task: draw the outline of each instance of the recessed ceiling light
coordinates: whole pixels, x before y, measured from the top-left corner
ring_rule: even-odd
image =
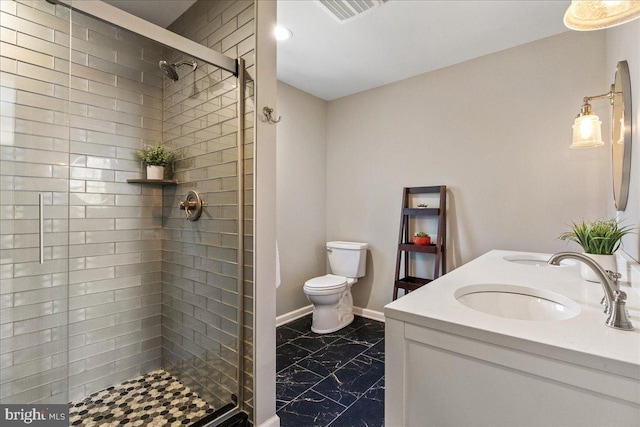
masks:
[[[287,40],[291,38],[292,36],[292,31],[287,28],[281,26],[277,26],[275,29],[274,33],[277,40],[280,41]]]

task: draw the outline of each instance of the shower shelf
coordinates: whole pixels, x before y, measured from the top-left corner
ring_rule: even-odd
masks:
[[[167,180],[139,179],[127,179],[127,183],[134,184],[148,184],[166,186],[172,186],[177,185],[177,181],[173,180]]]

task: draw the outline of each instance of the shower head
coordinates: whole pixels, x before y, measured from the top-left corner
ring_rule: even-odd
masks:
[[[160,68],[164,73],[167,77],[176,82],[179,78],[178,74],[175,67],[171,64],[164,60],[161,60],[159,63]]]
[[[193,71],[195,71],[198,65],[196,61],[181,61],[176,63],[170,64],[165,60],[158,61],[160,68],[167,77],[174,81],[179,81],[179,76],[177,72],[177,68],[183,65],[190,65],[193,67]]]

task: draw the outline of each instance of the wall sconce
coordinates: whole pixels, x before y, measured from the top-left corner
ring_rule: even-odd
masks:
[[[608,98],[612,106],[611,137],[613,182],[614,198],[617,210],[621,211],[626,208],[629,186],[631,163],[632,129],[631,83],[629,70],[627,61],[621,61],[617,64],[614,82],[611,86],[611,90],[605,94],[595,96],[585,97],[580,112],[576,118],[573,127],[573,136],[571,148],[581,148],[596,147],[604,145],[601,134],[601,122],[598,116],[593,113],[589,101]]]
[[[585,97],[580,112],[576,117],[574,122],[572,143],[570,147],[574,149],[579,148],[587,148],[598,147],[604,145],[601,134],[601,125],[602,123],[597,115],[593,113],[589,101],[600,99],[609,98],[612,105],[615,94],[612,89],[609,93],[601,95]]]
[[[584,31],[597,30],[611,27],[623,24],[635,19],[640,18],[640,0],[573,0],[565,13],[564,18],[564,25],[573,30]]]

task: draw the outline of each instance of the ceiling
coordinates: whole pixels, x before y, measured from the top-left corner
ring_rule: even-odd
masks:
[[[387,0],[382,6],[346,23],[339,23],[313,0],[278,0],[278,23],[290,29],[294,34],[290,40],[278,42],[278,79],[325,100],[331,100],[519,45],[567,31],[562,22],[562,17],[571,0]],[[194,0],[105,0],[109,3],[165,27],[187,9]]]
[[[196,2],[196,0],[106,0],[102,0],[105,2],[162,27],[166,28]]]

